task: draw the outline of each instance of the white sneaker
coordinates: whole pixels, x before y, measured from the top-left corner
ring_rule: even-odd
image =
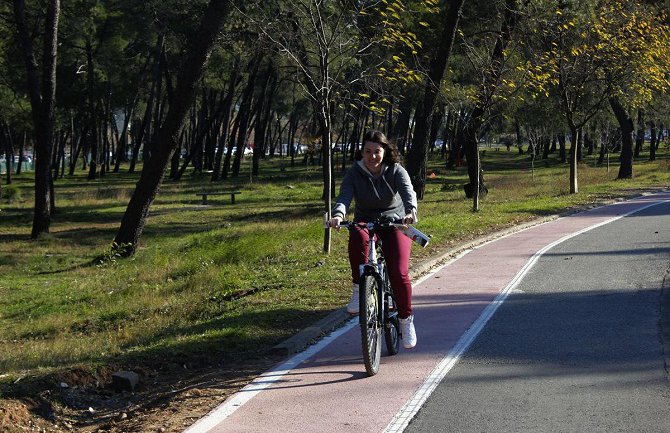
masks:
[[[352,284],[352,292],[350,300],[347,306],[347,313],[354,315],[359,315],[359,303],[360,299],[359,290],[359,284]]]
[[[413,315],[412,315],[405,319],[400,318],[399,321],[401,334],[402,338],[402,342],[405,349],[411,349],[415,347],[417,343],[417,338],[413,321]]]

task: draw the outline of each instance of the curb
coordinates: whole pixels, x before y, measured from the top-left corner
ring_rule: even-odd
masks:
[[[270,352],[274,355],[286,356],[294,354],[301,351],[314,342],[332,331],[340,327],[353,317],[346,312],[346,307],[342,307],[310,326],[300,331],[296,334],[272,348]]]

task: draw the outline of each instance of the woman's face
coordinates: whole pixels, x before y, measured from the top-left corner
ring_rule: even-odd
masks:
[[[371,173],[376,174],[381,171],[381,166],[385,151],[381,144],[375,142],[369,141],[365,141],[363,149],[363,162],[365,166]]]

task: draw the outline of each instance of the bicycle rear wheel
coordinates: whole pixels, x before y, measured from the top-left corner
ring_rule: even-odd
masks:
[[[360,290],[359,319],[361,332],[362,348],[363,356],[366,372],[370,376],[375,375],[379,369],[381,354],[381,335],[382,329],[379,317],[379,291],[381,290],[374,276],[362,276],[359,286]]]

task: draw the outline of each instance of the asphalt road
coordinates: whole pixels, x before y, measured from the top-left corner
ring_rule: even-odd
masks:
[[[552,248],[543,255],[497,311],[460,361],[437,387],[405,431],[410,432],[590,432],[670,432],[670,383],[664,362],[660,306],[663,281],[670,267],[670,203],[666,202],[620,219],[569,239]]]

